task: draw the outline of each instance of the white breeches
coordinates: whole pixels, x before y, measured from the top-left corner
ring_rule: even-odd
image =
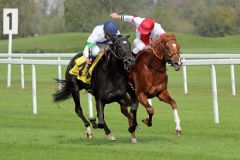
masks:
[[[140,39],[136,38],[133,42],[135,46],[134,50],[133,48],[133,53],[135,54],[139,54],[137,53],[142,50],[146,47],[147,47]]]
[[[100,51],[100,47],[96,45],[94,45],[92,49],[92,56],[96,57],[99,53]],[[84,57],[87,58],[89,57],[89,47],[87,46],[85,46],[83,53]]]

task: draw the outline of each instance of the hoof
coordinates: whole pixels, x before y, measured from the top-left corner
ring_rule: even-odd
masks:
[[[88,140],[92,140],[93,137],[93,133],[90,132],[86,132],[86,137]]]
[[[105,125],[103,124],[105,123],[98,123],[98,128],[99,128],[103,129]]]
[[[109,141],[116,141],[116,139],[111,133],[107,135]]]
[[[152,123],[148,121],[150,120],[147,118],[145,119],[144,119],[141,121],[149,127],[153,126],[152,125]]]
[[[90,140],[93,138],[93,134],[91,130],[91,128],[92,127],[88,126],[86,132],[86,137],[89,141]]]
[[[178,136],[178,137],[182,136],[181,130],[176,130],[176,136]]]
[[[138,143],[136,138],[131,138],[132,145],[133,144],[137,144]]]
[[[136,144],[137,143],[136,134],[134,131],[132,134],[131,132],[131,140],[132,144]]]

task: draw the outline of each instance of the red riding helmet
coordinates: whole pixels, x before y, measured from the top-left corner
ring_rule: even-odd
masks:
[[[140,33],[143,34],[148,34],[153,30],[154,26],[155,23],[153,19],[149,18],[145,18],[138,27],[139,28],[137,28]]]

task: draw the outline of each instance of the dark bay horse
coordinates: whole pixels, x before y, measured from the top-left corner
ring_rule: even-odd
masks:
[[[167,34],[166,36],[159,39],[152,39],[151,48],[143,50],[142,52],[136,60],[135,64],[130,73],[130,82],[134,84],[136,97],[141,104],[146,108],[149,117],[142,121],[149,126],[152,126],[152,117],[154,113],[154,108],[148,103],[148,98],[158,97],[158,99],[166,103],[170,104],[173,110],[174,119],[176,124],[176,134],[181,135],[180,119],[178,115],[176,101],[172,98],[171,98],[167,88],[168,81],[168,77],[166,71],[166,62],[170,63],[174,68],[177,72],[181,66],[180,54],[179,56],[180,50],[180,46],[177,42],[174,34]]]
[[[105,50],[105,54],[100,60],[93,71],[91,81],[91,86],[87,85],[87,84],[77,79],[76,75],[71,75],[69,72],[75,64],[75,60],[83,55],[81,54],[76,55],[70,62],[67,68],[65,76],[65,80],[61,80],[57,81],[62,85],[61,89],[56,92],[53,96],[55,102],[65,100],[72,96],[75,103],[75,111],[77,115],[81,118],[84,124],[87,129],[87,136],[90,140],[92,137],[92,133],[91,129],[90,124],[83,114],[79,96],[80,96],[79,91],[83,89],[87,90],[91,87],[93,96],[95,97],[96,105],[98,120],[98,128],[103,128],[110,141],[111,140],[115,140],[104,120],[104,106],[109,103],[116,102],[120,104],[121,108],[121,112],[128,118],[129,124],[129,132],[132,133],[132,140],[135,141],[134,133],[136,126],[136,121],[133,117],[133,115],[128,112],[127,106],[131,106],[132,112],[136,112],[136,106],[131,97],[127,94],[128,86],[128,78],[127,73],[134,64],[135,60],[131,52],[131,45],[127,38],[121,35],[119,35],[111,40],[112,43],[108,45],[108,49]]]

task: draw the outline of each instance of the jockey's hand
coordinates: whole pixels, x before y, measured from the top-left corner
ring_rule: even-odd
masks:
[[[87,64],[90,65],[91,65],[93,60],[91,58],[87,58],[86,61]]]
[[[120,19],[121,17],[122,16],[117,13],[115,12],[110,14],[110,18],[116,19]]]

